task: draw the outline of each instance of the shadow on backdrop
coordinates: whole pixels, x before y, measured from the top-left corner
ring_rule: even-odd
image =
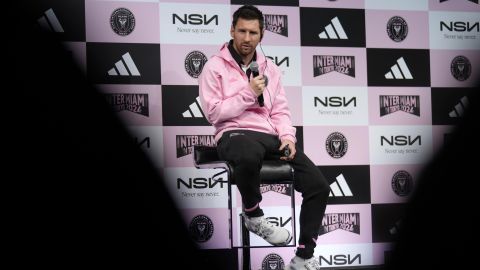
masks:
[[[469,104],[465,114],[444,146],[425,167],[419,178],[414,193],[409,201],[395,247],[386,265],[386,270],[412,269],[466,269],[475,264],[479,252],[478,241],[480,233],[477,226],[480,215],[478,208],[479,189],[478,184],[478,157],[476,157],[480,151],[477,128],[479,116],[479,88],[477,83],[477,87],[472,88],[468,96]]]
[[[29,265],[40,267],[63,268],[70,266],[116,266],[141,268],[144,264],[152,268],[162,269],[168,264],[180,269],[219,269],[213,259],[201,255],[195,244],[191,241],[187,228],[151,162],[135,143],[121,122],[113,112],[102,94],[86,81],[80,69],[72,63],[71,57],[53,35],[33,27],[39,16],[33,2],[19,1],[7,11],[14,16],[8,37],[7,61],[2,63],[8,68],[6,78],[12,82],[9,92],[14,94],[10,99],[15,107],[9,110],[7,122],[9,142],[4,141],[8,149],[7,175],[12,187],[7,190],[11,197],[6,206],[11,217],[7,218],[9,226],[8,233],[12,241],[5,245],[18,267]]]

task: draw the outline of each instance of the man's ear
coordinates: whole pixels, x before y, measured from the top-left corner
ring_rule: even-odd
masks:
[[[235,27],[231,26],[230,33],[230,34],[233,39],[234,35],[234,28]]]
[[[264,35],[264,31],[266,30],[262,30],[261,33],[260,41],[262,41]]]

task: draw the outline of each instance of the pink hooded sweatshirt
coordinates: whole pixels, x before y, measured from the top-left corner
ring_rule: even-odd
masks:
[[[257,52],[257,62],[259,66],[260,74],[266,74],[268,78],[268,84],[263,93],[264,99],[264,106],[260,108],[255,94],[250,87],[248,78],[229,52],[227,43],[222,46],[219,53],[210,58],[205,65],[199,78],[199,91],[202,108],[208,120],[215,128],[215,140],[218,142],[224,132],[229,130],[244,129],[278,135],[280,140],[288,139],[296,144],[296,129],[292,126],[290,113],[284,89],[281,84],[279,68],[263,55]]]

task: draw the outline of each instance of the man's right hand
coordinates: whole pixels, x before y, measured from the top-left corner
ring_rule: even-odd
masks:
[[[257,97],[261,95],[263,92],[265,88],[265,80],[262,74],[260,74],[260,75],[250,80],[250,87]]]

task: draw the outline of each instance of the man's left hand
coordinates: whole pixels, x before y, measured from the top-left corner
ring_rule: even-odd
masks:
[[[283,156],[279,158],[286,161],[293,159],[296,153],[296,150],[295,143],[289,140],[282,140],[281,143],[281,145],[279,149],[281,151],[283,151],[287,144],[290,150],[290,155],[287,157]]]

